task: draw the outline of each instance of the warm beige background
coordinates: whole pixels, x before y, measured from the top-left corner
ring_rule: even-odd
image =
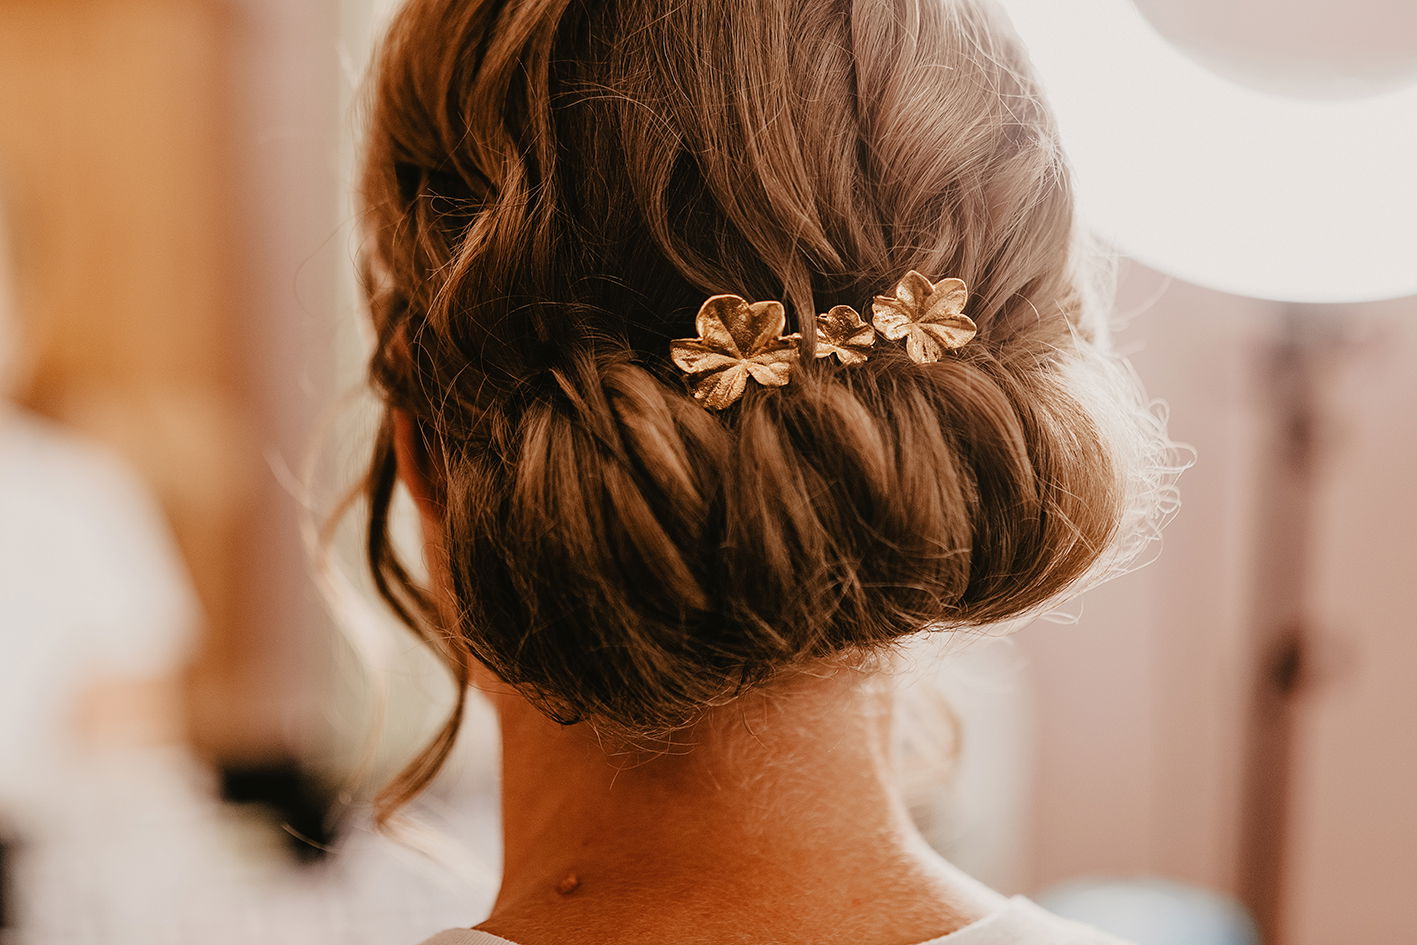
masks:
[[[311,418],[328,397],[328,370],[316,352],[328,351],[334,293],[332,259],[317,254],[335,227],[335,46],[337,12],[332,4],[146,0],[8,0],[0,9],[0,162],[20,255],[27,370],[19,396],[28,406],[115,446],[149,479],[168,513],[202,599],[208,623],[191,693],[193,738],[212,755],[265,757],[299,740],[305,643],[323,622],[305,577],[291,497],[272,471],[298,463],[310,440]]]

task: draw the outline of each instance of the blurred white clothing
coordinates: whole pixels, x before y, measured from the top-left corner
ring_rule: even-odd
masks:
[[[920,944],[925,945],[1126,945],[1122,941],[1088,926],[1060,918],[1022,896],[1013,896],[997,911],[955,932]],[[476,930],[461,929],[445,931],[426,941],[423,945],[516,945],[507,940]]]
[[[97,680],[147,680],[178,671],[189,650],[199,618],[196,601],[160,510],[136,475],[106,449],[37,416],[0,403],[0,759],[0,814],[25,820],[42,817],[78,754],[71,732],[74,708],[85,687]]]

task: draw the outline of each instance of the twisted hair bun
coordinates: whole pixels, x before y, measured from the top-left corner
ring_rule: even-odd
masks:
[[[985,625],[1032,613],[1107,566],[1128,522],[1151,514],[1137,505],[1165,438],[1109,344],[1088,290],[1067,169],[1052,122],[1012,32],[982,0],[693,1],[667,11],[658,0],[412,0],[395,19],[376,64],[363,185],[366,284],[379,340],[371,371],[388,404],[414,418],[442,486],[442,536],[454,624],[446,627],[394,558],[385,534],[396,463],[387,415],[371,473],[370,559],[387,598],[441,651],[461,683],[475,658],[558,721],[588,721],[623,737],[662,735],[787,668],[815,658],[870,653],[925,628]],[[843,303],[862,311],[909,269],[966,280],[978,338],[936,363],[914,364],[898,346],[878,345],[864,365],[803,357],[788,387],[749,389],[729,410],[704,410],[666,357],[669,340],[687,335],[703,297],[719,291],[782,301],[810,353],[816,313]],[[433,770],[455,733],[455,722],[401,785],[407,795]]]

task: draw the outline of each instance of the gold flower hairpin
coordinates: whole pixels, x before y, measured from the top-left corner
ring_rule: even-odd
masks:
[[[973,320],[962,313],[968,292],[965,283],[957,278],[949,278],[933,283],[917,271],[911,269],[896,285],[893,296],[875,296],[873,304],[873,325],[890,340],[906,339],[907,354],[917,363],[937,362],[945,351],[959,348],[975,337],[978,328]]]
[[[671,342],[671,357],[675,364],[692,377],[694,396],[710,408],[723,409],[738,400],[750,378],[763,386],[778,387],[787,384],[798,353],[796,345],[800,334],[782,335],[786,312],[779,301],[750,302],[737,295],[721,294],[707,298],[698,312],[695,323],[700,337],[692,339],[678,339]]]
[[[855,309],[847,305],[835,305],[826,313],[816,315],[817,343],[815,358],[821,358],[835,355],[841,364],[848,365],[864,362],[875,339],[876,333],[873,327],[865,323]]]
[[[675,339],[670,346],[671,359],[691,380],[696,399],[713,409],[724,409],[740,399],[750,379],[765,387],[779,387],[788,383],[797,361],[799,333],[784,335],[785,309],[778,301],[749,302],[738,295],[720,294],[706,299],[696,317],[697,338]],[[912,269],[896,285],[891,296],[875,296],[869,325],[852,306],[838,305],[816,316],[816,359],[835,355],[842,366],[864,363],[879,333],[891,340],[905,339],[907,355],[918,364],[938,361],[945,351],[960,347],[975,337],[978,328],[962,311],[968,294],[964,281],[953,277],[934,283]]]

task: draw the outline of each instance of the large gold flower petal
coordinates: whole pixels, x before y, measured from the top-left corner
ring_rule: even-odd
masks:
[[[962,314],[967,297],[967,288],[963,280],[956,278],[947,278],[935,284],[926,304],[924,313],[919,321],[934,322],[945,316]]]
[[[723,409],[737,401],[746,388],[748,372],[741,362],[730,367],[698,376],[694,381],[694,397],[709,407],[715,409]]]
[[[785,344],[760,351],[751,358],[742,363],[751,377],[764,386],[780,387],[788,383],[798,354],[795,343],[799,336],[795,334],[784,338]]]
[[[750,357],[755,353],[766,350],[776,344],[784,337],[782,333],[785,326],[785,309],[781,302],[771,300],[751,303],[742,314],[740,322],[732,327],[744,353]]]
[[[867,359],[867,352],[875,341],[875,329],[866,324],[853,307],[845,305],[838,305],[817,316],[817,343],[815,358],[829,357],[834,354],[842,365],[862,363]]]
[[[670,352],[671,358],[678,367],[691,374],[724,369],[738,363],[739,358],[725,354],[695,339],[681,339],[671,342]]]
[[[899,281],[894,291],[895,296],[904,306],[915,312],[923,311],[934,288],[930,280],[917,271],[912,269]]]
[[[977,327],[971,319],[961,314],[943,316],[938,320],[918,324],[915,328],[932,336],[946,349],[957,349],[972,340],[977,335]]]
[[[873,301],[872,309],[873,313],[872,325],[890,340],[898,340],[907,334],[913,322],[914,310],[896,298],[890,297],[876,296]]]
[[[928,363],[938,361],[946,351],[961,347],[975,336],[976,330],[973,322],[965,315],[948,316],[950,322],[912,323],[906,333],[907,353],[916,363]]]
[[[740,296],[729,294],[721,294],[707,298],[696,315],[695,326],[704,345],[733,358],[740,358],[746,349],[751,348],[751,338],[741,338],[742,326],[752,318],[747,301]]]

